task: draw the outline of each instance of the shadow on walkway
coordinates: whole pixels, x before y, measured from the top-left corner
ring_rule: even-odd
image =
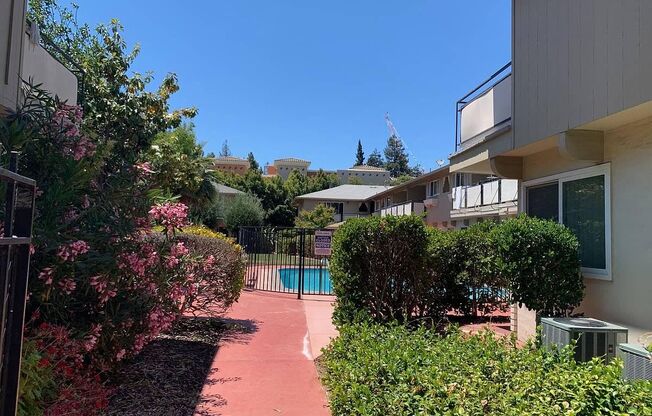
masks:
[[[253,320],[246,320],[194,317],[186,317],[179,320],[170,331],[149,344],[141,353],[123,367],[115,376],[116,390],[110,402],[108,414],[125,416],[146,415],[169,415],[190,416],[194,414],[199,403],[208,403],[219,408],[227,402],[219,395],[200,397],[205,384],[223,384],[238,380],[233,379],[209,377],[217,370],[211,368],[219,346],[225,343],[247,344],[258,329],[258,323]]]

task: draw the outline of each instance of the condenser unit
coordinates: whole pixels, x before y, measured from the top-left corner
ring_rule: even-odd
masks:
[[[574,356],[577,361],[589,361],[595,357],[603,357],[607,362],[616,356],[617,348],[619,344],[627,342],[628,334],[627,328],[591,318],[541,318],[542,330],[542,344],[549,347],[556,346],[560,349],[568,345],[574,340],[576,341]]]
[[[650,352],[641,346],[632,344],[619,344],[619,357],[623,359],[623,378],[626,380],[652,380],[652,352]]]

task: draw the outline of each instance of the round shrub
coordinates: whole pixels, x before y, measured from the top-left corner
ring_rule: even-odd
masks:
[[[203,314],[210,313],[224,313],[239,297],[244,284],[244,278],[246,266],[246,262],[243,249],[231,239],[221,234],[214,233],[218,236],[208,234],[204,229],[198,228],[185,228],[178,238],[189,251],[191,256],[196,256],[204,259],[200,269],[195,274],[194,281],[196,290],[186,295],[192,298],[185,301],[187,307],[185,312],[199,311]]]
[[[391,217],[372,217],[349,220],[338,229],[334,236],[330,270],[334,291],[337,297],[334,320],[339,324],[355,320],[358,315],[363,314],[379,321],[388,321],[395,320],[404,322],[413,317],[438,316],[445,306],[441,301],[445,292],[435,270],[429,266],[429,251],[431,235],[420,217],[413,216]]]
[[[265,213],[262,207],[260,200],[251,195],[245,194],[239,194],[226,204],[225,215],[225,219],[226,225],[230,232],[236,232],[240,227],[247,226],[259,226],[263,224]]]
[[[552,221],[533,218],[522,215],[518,217],[506,220],[492,230],[492,243],[495,247],[497,265],[503,279],[509,283],[513,301],[546,315],[559,316],[567,315],[570,310],[579,305],[583,297],[584,287],[580,270],[579,243],[572,231],[562,225]]]

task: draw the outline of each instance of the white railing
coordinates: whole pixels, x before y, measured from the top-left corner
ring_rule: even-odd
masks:
[[[410,215],[414,214],[419,215],[425,211],[423,202],[406,202],[381,209],[380,214],[382,217],[389,216],[399,216]]]
[[[517,201],[518,195],[518,181],[513,179],[499,179],[493,181],[471,186],[464,186],[454,187],[452,191],[453,197],[453,210],[460,209],[495,205]]]
[[[465,142],[491,129],[511,117],[512,112],[511,103],[512,79],[511,75],[509,75],[481,95],[475,98],[461,109],[460,120],[460,142],[464,146]]]

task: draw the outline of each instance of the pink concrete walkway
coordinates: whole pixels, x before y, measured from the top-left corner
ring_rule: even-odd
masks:
[[[325,392],[320,383],[312,357],[324,346],[335,333],[329,318],[332,308],[329,301],[306,301],[307,307],[293,296],[260,292],[244,292],[228,316],[231,322],[245,329],[240,335],[227,336],[221,344],[202,393],[202,403],[197,407],[196,415],[252,416],[279,415],[313,416],[330,415]],[[311,343],[311,331],[316,343],[315,347]]]

